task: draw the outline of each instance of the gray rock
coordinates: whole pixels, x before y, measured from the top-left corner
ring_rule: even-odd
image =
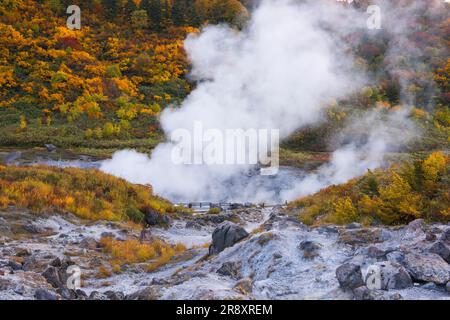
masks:
[[[217,273],[224,276],[228,276],[235,279],[240,279],[241,277],[241,271],[240,273],[241,267],[241,263],[239,262],[226,262],[222,264],[222,265],[217,271]]]
[[[158,286],[150,286],[146,288],[133,293],[125,297],[126,300],[158,300],[161,296],[160,289],[159,291]]]
[[[48,152],[52,152],[56,150],[58,148],[55,145],[51,144],[44,144],[44,146]]]
[[[97,249],[98,245],[98,243],[94,238],[88,237],[86,238],[85,238],[80,242],[79,246],[84,249],[94,250]]]
[[[338,231],[337,227],[333,226],[323,226],[316,228],[316,229],[319,234],[337,234],[338,232]]]
[[[445,289],[446,287],[446,291],[450,293],[450,282],[447,283]]]
[[[424,219],[416,219],[408,224],[407,228],[413,231],[418,230],[423,230],[425,226],[425,222]]]
[[[345,290],[351,290],[363,286],[364,284],[363,278],[360,266],[351,263],[347,263],[342,265],[336,269],[336,276],[339,283],[341,287]]]
[[[362,227],[363,226],[359,223],[354,222],[352,223],[351,223],[345,226],[346,229],[358,229]]]
[[[359,286],[361,287],[354,288],[353,291],[354,299],[357,300],[386,300],[384,293],[378,290],[371,290],[366,286]]]
[[[218,226],[214,231],[212,235],[212,243],[209,249],[209,255],[221,253],[224,249],[232,246],[239,241],[248,236],[248,234],[245,229],[233,223],[226,221]]]
[[[405,289],[413,286],[413,283],[411,277],[403,266],[395,262],[387,261],[382,262],[378,262],[373,265],[374,269],[371,270],[378,270],[373,275],[367,274],[366,279],[366,283],[368,287],[370,279],[375,280],[374,284],[380,286],[376,289],[386,290],[399,289]],[[379,279],[376,278],[379,277]]]
[[[63,282],[60,276],[60,274],[58,268],[53,266],[49,266],[42,274],[42,275],[47,281],[49,283],[55,288],[59,288],[63,287]]]
[[[44,300],[51,301],[58,300],[58,299],[57,295],[47,290],[43,289],[37,289],[34,296],[36,300]]]
[[[403,252],[399,251],[392,251],[386,255],[386,257],[389,261],[398,263],[403,264],[404,258],[405,260],[405,255]]]
[[[448,228],[442,233],[441,238],[441,240],[445,242],[450,243],[450,228]]]
[[[420,287],[420,288],[428,290],[430,290],[434,291],[439,290],[439,288],[436,284],[432,282],[429,282],[425,284]]]
[[[339,241],[343,243],[355,246],[358,245],[366,245],[375,243],[379,243],[384,241],[383,237],[384,237],[382,229],[375,229],[363,228],[361,229],[343,229],[339,230]]]
[[[145,227],[149,227],[161,225],[168,225],[170,224],[170,220],[168,216],[164,214],[161,214],[155,210],[151,208],[146,208],[144,209],[143,209],[145,216],[144,221]]]
[[[97,291],[92,291],[88,298],[88,300],[108,300],[108,297],[104,294]]]
[[[320,254],[317,252],[321,249],[321,245],[320,244],[313,241],[305,240],[306,241],[302,241],[299,246],[299,249],[303,251],[303,257],[307,259],[311,259],[316,257]]]
[[[31,252],[27,249],[21,248],[16,251],[16,256],[20,257],[24,257],[32,255],[31,254]]]
[[[437,241],[430,247],[429,251],[433,253],[437,254],[443,258],[447,263],[450,263],[450,247],[446,245],[443,241]]]
[[[396,293],[390,296],[391,301],[392,300],[403,300],[403,297],[400,293]]]
[[[32,234],[41,234],[46,232],[46,231],[43,227],[33,224],[27,224],[22,226],[24,230]]]
[[[439,255],[432,253],[425,253],[421,254],[413,253],[407,253],[403,263],[406,269],[413,279],[420,281],[431,282],[438,284],[446,284],[450,279],[450,265],[442,259]]]
[[[11,268],[14,272],[15,271],[23,270],[23,266],[20,264],[14,261],[9,261],[7,264],[7,266]]]
[[[385,252],[385,251],[378,248],[374,246],[370,246],[367,250],[367,254],[370,258],[374,258],[379,259],[384,257],[386,253]]]
[[[104,293],[109,300],[124,300],[125,296],[122,292],[108,291],[107,291]]]

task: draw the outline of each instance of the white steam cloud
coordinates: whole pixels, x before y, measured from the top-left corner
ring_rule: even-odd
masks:
[[[168,137],[177,129],[184,128],[192,131],[195,122],[200,121],[205,129],[279,129],[281,138],[285,138],[298,129],[322,121],[323,112],[332,100],[345,97],[366,83],[353,67],[352,58],[340,36],[365,27],[366,15],[332,1],[303,1],[272,0],[263,2],[253,13],[247,27],[240,32],[226,26],[208,26],[198,35],[190,35],[184,44],[193,67],[191,77],[199,82],[197,87],[177,109],[165,111],[161,117],[162,126]],[[173,163],[171,155],[174,144],[170,142],[159,144],[152,153],[151,158],[131,150],[120,151],[102,165],[101,170],[137,183],[152,185],[156,193],[173,201],[219,201],[266,202],[290,200],[316,191],[330,184],[343,182],[381,164],[384,153],[403,143],[412,129],[404,115],[394,114],[383,120],[375,113],[353,122],[353,126],[365,127],[363,141],[347,143],[333,155],[331,163],[321,168],[317,173],[304,177],[283,174],[268,181],[259,177],[247,178],[242,174],[244,166],[220,165],[177,165]]]

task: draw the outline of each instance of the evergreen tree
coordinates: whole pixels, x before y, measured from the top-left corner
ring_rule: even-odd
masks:
[[[131,18],[133,14],[137,9],[137,6],[134,0],[128,0],[125,4],[124,10],[125,12],[125,19],[129,22],[131,22]]]
[[[102,5],[104,9],[106,18],[111,21],[115,19],[117,17],[118,9],[118,5],[117,0],[102,0]]]
[[[148,15],[151,21],[152,26],[154,30],[159,31],[161,30],[162,22],[162,17],[163,17],[162,13],[162,9],[161,0],[149,0],[149,6]]]
[[[138,7],[142,10],[145,10],[148,14],[150,10],[150,0],[142,0],[140,3],[140,7]]]
[[[174,0],[171,12],[174,25],[179,26],[184,25],[186,22],[186,16],[185,16],[187,9],[185,0]]]
[[[133,12],[137,10],[137,6],[134,0],[128,0],[125,5],[124,9],[125,13],[125,17],[126,16],[129,21],[130,19],[130,18],[133,13]]]

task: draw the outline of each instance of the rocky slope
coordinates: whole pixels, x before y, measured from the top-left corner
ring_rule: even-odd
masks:
[[[422,220],[417,220],[404,227],[386,228],[364,228],[357,224],[309,228],[286,214],[282,208],[255,208],[215,215],[180,216],[173,220],[169,228],[152,228],[150,238],[160,238],[173,243],[183,242],[189,249],[152,273],[141,264],[124,266],[121,273],[99,277],[97,270],[108,258],[97,243],[103,234],[119,239],[139,238],[139,231],[126,225],[114,223],[87,223],[69,215],[61,216],[36,216],[29,213],[11,210],[0,213],[0,299],[450,299],[450,227],[446,225],[426,225]],[[79,266],[82,274],[81,289],[76,291],[67,289],[67,268],[72,265]]]

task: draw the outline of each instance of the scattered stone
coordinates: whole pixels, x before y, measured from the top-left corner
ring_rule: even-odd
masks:
[[[108,297],[104,294],[97,291],[92,291],[88,298],[88,300],[108,300]]]
[[[366,286],[360,286],[358,287],[353,289],[353,293],[355,301],[356,300],[385,300],[385,298],[384,293],[378,290],[371,290]]]
[[[445,242],[450,243],[450,228],[448,228],[442,233],[441,238],[441,240]]]
[[[125,297],[126,300],[157,300],[161,297],[161,293],[157,286],[150,286],[146,288],[133,293]]]
[[[222,265],[217,271],[217,273],[224,276],[228,276],[235,279],[240,279],[241,277],[241,271],[240,273],[241,267],[241,263],[239,262],[226,262],[222,264]]]
[[[403,264],[405,258],[405,254],[403,252],[399,251],[392,251],[387,254],[386,257],[389,261],[398,263]]]
[[[98,246],[98,243],[94,238],[88,237],[86,238],[85,238],[80,242],[79,246],[84,249],[95,250],[96,250]]]
[[[37,289],[34,296],[36,300],[44,300],[51,301],[58,300],[58,299],[57,295],[47,290],[43,289]]]
[[[53,152],[58,148],[55,145],[51,144],[44,144],[44,146],[48,152]]]
[[[123,300],[125,297],[125,295],[121,292],[107,291],[103,294],[110,300]]]
[[[197,221],[188,221],[186,224],[186,228],[191,229],[200,230],[202,229],[202,225]]]
[[[343,229],[339,230],[339,241],[346,244],[353,245],[365,245],[371,243],[378,243],[383,241],[383,235],[381,229],[370,229],[364,228],[362,229]]]
[[[352,223],[351,223],[345,226],[346,229],[358,229],[362,227],[363,226],[359,223],[354,222]]]
[[[30,256],[31,254],[32,253],[28,250],[24,248],[20,248],[16,253],[16,256],[21,257]]]
[[[394,294],[390,297],[392,301],[393,300],[403,300],[403,296],[399,293],[396,293]]]
[[[437,238],[437,236],[433,233],[427,232],[426,235],[426,241],[435,241]]]
[[[312,259],[318,256],[319,255],[318,251],[321,249],[321,245],[320,244],[313,241],[305,240],[306,241],[302,241],[299,246],[299,249],[303,251],[303,257],[307,259]]]
[[[209,249],[209,255],[221,253],[224,249],[232,246],[239,241],[248,236],[248,234],[245,229],[233,223],[227,221],[218,226],[214,231],[212,237],[212,243]]]
[[[430,290],[435,291],[439,289],[437,285],[436,284],[432,282],[429,282],[421,286],[422,289]]]
[[[339,232],[337,227],[333,226],[323,226],[316,228],[316,229],[319,234],[337,234]]]
[[[413,279],[420,281],[431,282],[438,284],[446,284],[450,279],[450,265],[442,259],[439,255],[432,253],[425,253],[421,254],[413,253],[406,253],[404,261],[404,265],[406,269]]]
[[[387,261],[379,262],[372,265],[375,274],[366,274],[366,280],[367,286],[372,279],[374,281],[373,285],[378,285],[380,290],[388,290],[395,289],[393,290],[405,289],[413,286],[413,283],[411,277],[403,266],[395,262]],[[379,276],[379,279],[376,278]]]
[[[28,233],[35,234],[41,234],[46,232],[46,230],[42,227],[35,224],[26,224],[22,226],[24,230],[28,232]]]
[[[429,251],[433,253],[437,254],[443,258],[447,263],[450,263],[450,247],[446,245],[443,241],[437,241],[430,247]]]
[[[114,233],[110,232],[102,232],[100,236],[102,238],[110,238],[115,239],[116,237],[116,235]]]
[[[9,267],[14,271],[24,270],[23,269],[23,268],[22,264],[20,264],[16,262],[11,260],[11,261],[8,262],[7,266]]]
[[[345,290],[351,290],[363,286],[364,284],[363,278],[360,266],[351,263],[347,263],[342,265],[336,269],[336,276],[339,283],[341,287]]]

